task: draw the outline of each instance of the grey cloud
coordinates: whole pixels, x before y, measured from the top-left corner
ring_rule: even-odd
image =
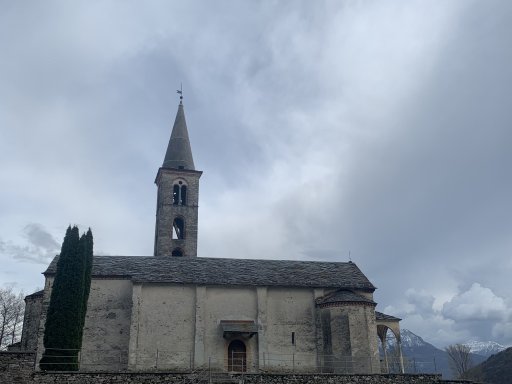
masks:
[[[30,223],[25,226],[23,233],[27,243],[23,245],[15,244],[11,242],[0,242],[0,251],[5,254],[9,255],[15,259],[42,264],[47,264],[53,257],[59,253],[60,249],[60,245],[46,229],[42,225],[35,223]]]
[[[31,245],[49,251],[54,251],[59,249],[60,245],[53,237],[50,233],[46,231],[42,225],[36,223],[32,223],[25,226],[24,231],[25,235],[27,239]]]
[[[177,102],[175,88],[184,83],[186,111],[196,166],[205,172],[201,180],[199,249],[202,256],[323,259],[342,261],[351,257],[379,288],[375,294],[380,307],[404,318],[402,325],[435,342],[467,337],[500,337],[503,344],[512,343],[505,318],[497,322],[494,310],[480,314],[463,311],[465,295],[476,281],[510,306],[510,250],[512,181],[509,175],[512,162],[510,88],[512,81],[512,28],[507,18],[512,8],[510,3],[460,1],[431,3],[391,1],[384,3],[299,2],[285,3],[219,2],[211,6],[198,2],[151,2],[143,6],[106,2],[93,6],[47,2],[40,8],[14,3],[0,16],[0,44],[7,60],[0,61],[0,130],[0,184],[2,253],[41,262],[58,252],[57,241],[70,221],[93,227],[96,248],[105,254],[151,254],[154,225],[154,175],[163,158]],[[20,241],[16,230],[33,220],[44,224],[44,228],[29,227]]]
[[[415,306],[415,311],[422,313],[428,313],[433,311],[433,306],[435,299],[432,295],[423,290],[424,291],[417,291],[413,289],[408,289],[406,292],[406,297],[409,303]]]

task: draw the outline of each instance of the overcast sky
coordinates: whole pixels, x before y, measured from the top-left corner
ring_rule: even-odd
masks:
[[[439,347],[471,339],[492,340],[512,346],[512,22],[512,1],[339,1],[65,1],[0,2],[0,286],[11,284],[29,294],[45,282],[40,274],[59,249],[68,224],[93,228],[96,255],[152,255],[156,198],[155,176],[164,156],[179,101],[175,90],[183,83],[185,110],[196,168],[203,171],[200,191],[199,256],[341,261],[353,259],[376,286],[377,309],[402,318],[402,325]]]

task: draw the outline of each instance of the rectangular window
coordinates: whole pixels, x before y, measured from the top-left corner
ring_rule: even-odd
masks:
[[[291,336],[292,344],[293,345],[295,345],[295,332],[292,332],[292,338]]]

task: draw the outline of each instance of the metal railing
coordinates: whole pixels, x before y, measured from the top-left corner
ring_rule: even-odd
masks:
[[[355,357],[330,354],[296,353],[285,354],[275,353],[262,353],[261,355],[231,351],[223,356],[206,356],[202,359],[196,358],[192,352],[159,349],[151,350],[140,350],[135,352],[130,356],[128,350],[102,349],[94,350],[46,349],[40,362],[36,362],[42,369],[51,370],[63,370],[63,367],[73,367],[68,370],[95,371],[166,371],[192,373],[204,380],[205,372],[243,372],[294,373],[326,373],[347,374],[376,372],[387,373],[400,373],[400,362],[398,358],[387,357],[387,365],[383,358],[367,357]],[[404,373],[438,373],[435,357],[431,359],[404,358]]]
[[[404,373],[441,373],[438,369],[436,358],[434,355],[431,359],[411,357],[404,357],[403,359]],[[381,360],[381,373],[400,373],[400,360],[398,357],[394,358],[388,358],[387,368],[384,360]]]

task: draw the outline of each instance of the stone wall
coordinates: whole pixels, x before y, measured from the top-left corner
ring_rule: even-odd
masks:
[[[25,298],[25,309],[23,327],[20,347],[22,351],[35,351],[37,347],[39,323],[40,320],[43,302],[43,291],[39,291]]]
[[[198,171],[180,170],[160,168],[156,181],[158,187],[155,242],[155,256],[170,256],[174,249],[179,248],[184,252],[184,256],[189,257],[197,257],[198,215],[199,179],[202,173]],[[187,186],[187,200],[186,205],[173,205],[173,185],[180,182]],[[184,233],[185,235],[184,239],[172,239],[173,221],[178,217],[182,218],[185,223]]]
[[[16,381],[5,381],[5,383],[34,384],[61,384],[65,383],[74,384],[195,384],[208,382],[208,376],[198,377],[194,375],[161,373],[51,373],[37,372],[24,379]],[[319,375],[264,375],[254,374],[252,375],[234,375],[233,378],[244,384],[287,384],[291,381],[295,384],[472,384],[473,382],[464,380],[454,381],[444,381],[437,375]],[[222,383],[222,378],[214,378],[213,383]]]
[[[45,280],[45,286],[43,292],[43,296],[41,304],[41,308],[40,317],[37,334],[37,344],[35,361],[38,363],[41,359],[44,351],[44,337],[46,318],[51,296],[51,292],[54,279],[54,277],[49,277],[47,276]],[[35,368],[38,369],[37,363]]]
[[[295,384],[474,384],[474,382],[465,380],[447,381],[442,380],[441,375],[435,374],[381,374],[351,375],[321,374],[300,374],[296,375],[284,374],[247,374],[245,375],[232,375],[233,378],[243,379],[244,384],[287,384],[291,382]]]
[[[63,384],[67,383],[72,384],[192,384],[194,381],[192,376],[181,374],[157,373],[68,373],[53,373],[37,372],[32,376],[32,381],[23,383],[24,384]]]
[[[35,352],[0,352],[0,383],[10,384],[19,383],[23,384],[27,383],[31,383],[31,376],[34,370]]]
[[[48,372],[34,371],[34,353],[26,352],[0,352],[0,383],[11,384],[128,384],[207,384],[209,375],[207,371],[197,374],[158,372],[150,372],[146,373],[136,372]],[[240,374],[232,375],[212,373],[212,383],[220,383],[235,379],[244,384],[287,384],[291,381],[295,384],[470,384],[474,382],[465,380],[443,381],[440,375],[431,374],[347,375],[323,374]]]

